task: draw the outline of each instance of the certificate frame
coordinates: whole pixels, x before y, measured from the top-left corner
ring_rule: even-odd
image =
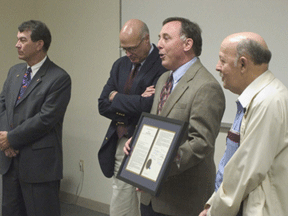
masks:
[[[117,178],[155,196],[159,195],[163,181],[168,175],[170,166],[175,157],[180,144],[181,144],[184,135],[187,131],[188,123],[183,121],[164,117],[144,112],[141,115],[131,141],[130,146],[130,154],[125,156],[122,162],[116,177]]]

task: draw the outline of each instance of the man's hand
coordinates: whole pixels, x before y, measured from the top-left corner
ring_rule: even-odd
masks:
[[[143,97],[148,97],[152,96],[155,92],[155,88],[154,85],[150,85],[152,86],[147,87],[145,91],[146,92],[144,92],[140,95]]]
[[[132,137],[125,143],[125,144],[123,148],[124,153],[127,155],[131,154],[130,153],[130,145]]]
[[[10,144],[7,137],[8,132],[6,131],[0,131],[0,147],[1,151],[4,151],[10,147]]]
[[[112,102],[115,96],[118,92],[116,91],[112,91],[109,95],[109,101]]]
[[[130,145],[132,137],[125,143],[125,144],[123,148],[124,153],[127,155],[129,155],[130,149]],[[136,191],[141,192],[143,192],[141,189],[137,188],[136,187]]]
[[[15,157],[19,154],[19,150],[14,150],[13,148],[9,147],[9,148],[4,151],[4,152],[7,157],[12,157],[10,158]]]

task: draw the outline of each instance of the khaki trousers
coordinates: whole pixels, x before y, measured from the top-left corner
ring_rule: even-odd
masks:
[[[128,139],[124,137],[120,139],[119,139],[117,144],[117,148],[115,158],[115,163],[113,180],[112,185],[112,196],[110,206],[110,216],[140,216],[140,192],[137,192],[135,187],[116,178],[117,173],[121,165],[124,155],[123,148],[125,144]]]

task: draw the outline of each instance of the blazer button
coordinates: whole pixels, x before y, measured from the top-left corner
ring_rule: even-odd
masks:
[[[107,136],[105,139],[108,140]]]

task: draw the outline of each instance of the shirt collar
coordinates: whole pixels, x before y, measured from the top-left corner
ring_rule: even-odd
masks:
[[[265,86],[267,85],[267,79],[273,79],[275,78],[273,74],[268,70],[267,70],[253,81],[254,82],[250,83],[238,98],[238,99],[243,107],[243,108],[247,108],[247,107],[256,94]]]
[[[143,66],[143,65],[145,62],[147,58],[152,52],[154,48],[153,44],[151,43],[150,42],[151,47],[149,51],[148,55],[145,60],[140,63],[142,65],[139,67]],[[134,64],[133,65],[134,67]]]
[[[186,72],[193,64],[194,63],[198,60],[198,57],[194,57],[194,58],[183,65],[181,66],[173,72],[172,70],[170,73],[170,74],[173,73],[173,82],[174,84],[179,82],[179,81]]]
[[[46,60],[47,59],[47,55],[46,55],[43,60],[42,60],[36,64],[31,67],[32,71],[31,76],[31,80],[33,78],[40,68],[42,66]],[[27,65],[27,70],[30,66]]]

